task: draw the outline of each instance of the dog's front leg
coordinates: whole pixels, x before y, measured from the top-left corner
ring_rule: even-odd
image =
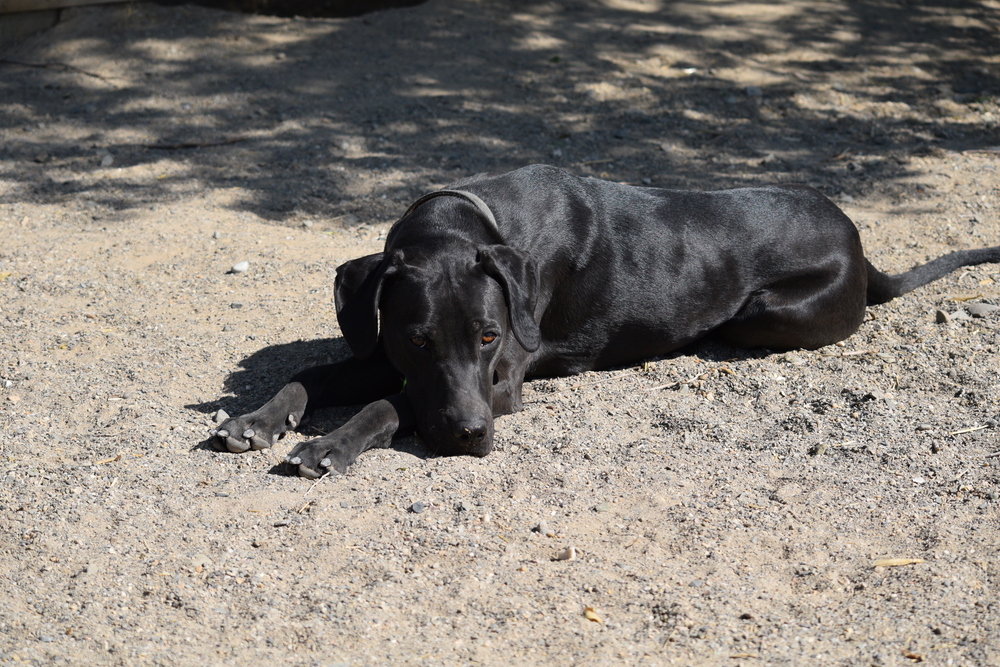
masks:
[[[257,410],[225,421],[212,431],[219,449],[227,449],[232,452],[265,449],[274,445],[282,434],[295,429],[315,410],[332,406],[368,403],[399,392],[403,387],[402,377],[381,354],[367,360],[349,359],[332,364],[311,368],[297,374],[269,401]]]
[[[412,433],[415,428],[415,419],[410,402],[404,394],[396,394],[368,405],[341,427],[322,437],[301,443],[290,452],[285,460],[301,476],[314,479],[329,471],[336,471],[343,474],[362,452],[372,449],[389,447],[394,436]]]

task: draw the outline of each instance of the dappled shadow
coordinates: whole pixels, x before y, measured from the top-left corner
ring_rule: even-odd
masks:
[[[268,400],[296,373],[307,368],[330,363],[349,357],[351,353],[343,339],[338,337],[334,339],[329,338],[266,346],[238,362],[239,369],[229,374],[223,384],[222,391],[231,395],[207,402],[185,406],[190,409],[209,414],[221,409],[234,417],[254,410]],[[325,412],[335,420],[348,418],[355,411],[343,411],[331,410]]]
[[[975,148],[996,144],[998,71],[990,58],[998,52],[998,12],[981,2],[852,2],[751,4],[736,2],[674,4],[652,0],[614,3],[465,2],[452,0],[343,20],[286,20],[191,7],[94,8],[67,13],[63,26],[6,54],[0,79],[2,202],[62,202],[121,210],[220,188],[231,193],[232,206],[282,224],[309,218],[330,225],[392,220],[417,194],[477,171],[510,169],[538,161],[621,181],[676,187],[712,188],[768,181],[806,181],[829,193],[920,197],[902,181],[914,173],[909,158],[938,150]]]

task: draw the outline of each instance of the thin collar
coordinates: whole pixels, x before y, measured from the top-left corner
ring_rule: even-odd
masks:
[[[413,203],[406,211],[400,219],[404,219],[422,204],[431,199],[442,196],[455,196],[466,200],[474,205],[482,216],[486,219],[489,229],[502,244],[503,238],[501,234],[495,217],[491,210],[481,198],[471,192],[460,190],[439,190],[422,196]]]

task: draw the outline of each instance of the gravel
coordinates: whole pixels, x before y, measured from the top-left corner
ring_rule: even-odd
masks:
[[[871,312],[855,336],[822,350],[772,354],[705,343],[649,364],[526,384],[523,412],[496,420],[496,451],[484,458],[437,458],[414,439],[364,454],[348,474],[310,481],[287,475],[282,461],[294,445],[344,424],[353,409],[326,410],[266,451],[217,452],[207,438],[221,410],[234,416],[258,408],[292,373],[347,356],[333,316],[336,265],[379,250],[391,222],[419,195],[470,173],[549,161],[581,174],[662,187],[717,188],[768,182],[806,182],[823,190],[852,216],[874,265],[895,272],[952,250],[1000,243],[996,134],[1000,72],[994,40],[973,8],[932,15],[885,3],[670,4],[642,2],[533,4],[442,0],[348,19],[280,19],[196,7],[132,3],[63,10],[60,25],[4,52],[0,71],[0,596],[0,662],[15,664],[238,665],[884,664],[995,665],[1000,657],[1000,571],[998,317],[989,307],[999,303],[1000,266],[970,267]],[[875,568],[879,559],[909,559],[909,565]],[[226,275],[236,260],[254,270]]]

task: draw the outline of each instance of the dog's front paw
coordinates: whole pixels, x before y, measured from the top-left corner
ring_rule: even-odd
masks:
[[[236,453],[244,452],[250,449],[259,450],[272,447],[282,434],[295,428],[299,424],[300,416],[293,413],[282,415],[263,409],[235,418],[229,419],[210,431],[215,440],[216,447],[221,450],[226,450]]]
[[[346,474],[348,468],[354,461],[357,455],[351,453],[338,436],[334,433],[323,437],[301,443],[295,446],[285,459],[285,463],[300,476],[311,479],[316,479],[330,472]]]

